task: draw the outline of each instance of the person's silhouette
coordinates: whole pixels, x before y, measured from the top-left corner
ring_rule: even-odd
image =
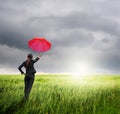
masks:
[[[23,73],[25,76],[24,80],[25,84],[24,92],[25,98],[26,99],[30,98],[29,97],[30,92],[33,84],[36,71],[34,67],[34,63],[38,61],[40,59],[41,55],[37,55],[39,56],[37,57],[33,60],[33,55],[30,53],[29,55],[28,53],[27,60],[22,63],[18,68],[22,75]],[[26,73],[23,72],[22,67],[25,67],[26,71]]]

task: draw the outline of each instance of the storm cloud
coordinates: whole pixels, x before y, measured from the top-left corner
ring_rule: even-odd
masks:
[[[120,53],[119,55],[120,46],[119,44],[120,40],[119,35],[120,37],[120,22],[119,20],[120,16],[119,12],[120,8],[118,4],[120,4],[119,0],[114,1],[114,0],[70,0],[35,0],[37,1],[31,0],[1,0],[0,3],[0,73],[4,73],[8,69],[10,69],[9,72],[18,72],[17,69],[18,65],[26,58],[27,53],[32,52],[36,56],[37,54],[29,49],[27,45],[28,40],[34,37],[44,37],[49,40],[52,44],[52,50],[44,54],[40,61],[36,66],[39,72],[48,72],[52,73],[59,72],[75,72],[77,67],[81,67],[84,64],[88,64],[88,66],[92,68],[92,73],[120,73]]]

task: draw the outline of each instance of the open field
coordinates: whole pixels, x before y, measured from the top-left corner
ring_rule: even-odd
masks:
[[[23,93],[23,88],[24,84],[23,82],[24,76],[22,75],[0,75],[0,114],[120,114],[120,76],[92,76],[81,78],[76,79],[71,76],[63,75],[37,75],[32,89],[29,101],[25,102],[22,101]]]

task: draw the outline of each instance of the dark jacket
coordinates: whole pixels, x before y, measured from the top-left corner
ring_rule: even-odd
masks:
[[[24,73],[22,69],[22,67],[25,67],[26,71],[26,74],[32,74],[36,73],[36,71],[34,67],[34,63],[38,61],[39,59],[37,56],[36,59],[30,61],[30,62],[27,66],[26,63],[28,61],[24,61],[18,68],[21,73],[21,74],[25,74]]]

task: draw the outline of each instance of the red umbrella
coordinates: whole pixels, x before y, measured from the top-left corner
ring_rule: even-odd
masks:
[[[51,43],[44,38],[33,38],[32,40],[28,41],[28,44],[29,48],[30,48],[35,51],[38,52],[43,52],[47,51],[51,49]]]

